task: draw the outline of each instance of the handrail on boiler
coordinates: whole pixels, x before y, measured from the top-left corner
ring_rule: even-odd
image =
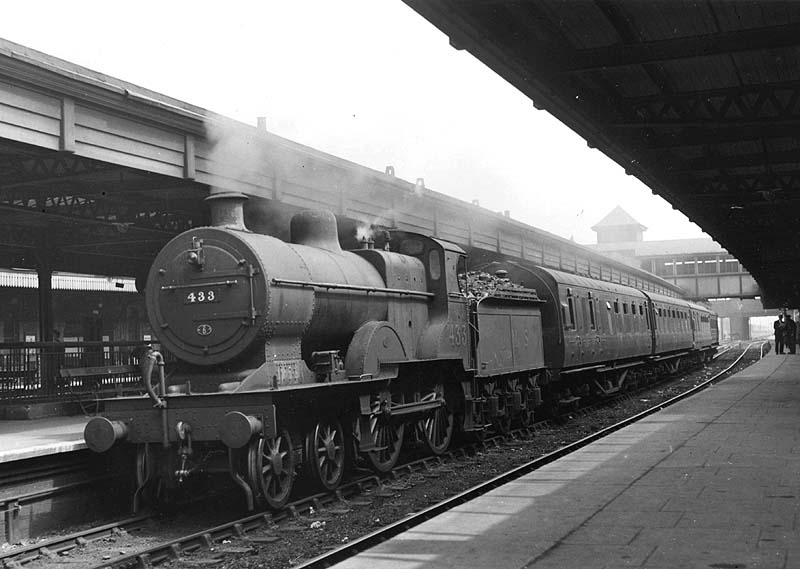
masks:
[[[426,298],[434,298],[434,293],[404,289],[396,289],[372,287],[357,285],[353,285],[334,283],[303,281],[273,278],[270,282],[274,285],[283,285],[331,289],[337,289],[359,291],[370,293],[374,293],[393,294],[403,296],[416,296]]]

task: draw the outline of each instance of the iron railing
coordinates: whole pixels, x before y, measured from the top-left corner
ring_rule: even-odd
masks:
[[[112,390],[136,390],[141,384],[141,375],[138,364],[139,354],[143,353],[149,342],[19,342],[15,343],[0,343],[0,404],[27,401],[65,401]]]

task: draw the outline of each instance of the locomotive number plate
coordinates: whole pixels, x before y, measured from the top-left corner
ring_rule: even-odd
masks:
[[[212,288],[208,289],[203,289],[186,292],[184,298],[184,304],[201,304],[220,302],[221,298],[220,290],[217,288]]]

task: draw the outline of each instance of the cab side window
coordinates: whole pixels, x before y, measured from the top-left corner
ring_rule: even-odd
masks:
[[[459,256],[457,263],[457,269],[456,271],[459,290],[462,294],[467,294],[467,275],[466,256]]]
[[[441,257],[438,249],[431,249],[429,252],[428,266],[429,272],[431,279],[435,280],[439,280],[441,277]]]

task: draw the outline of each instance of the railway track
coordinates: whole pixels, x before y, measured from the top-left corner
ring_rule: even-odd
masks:
[[[293,531],[297,528],[324,522],[326,516],[336,516],[366,505],[365,495],[370,499],[393,493],[399,480],[412,475],[438,477],[454,470],[448,465],[487,448],[496,447],[526,437],[532,437],[548,426],[545,422],[458,448],[443,457],[426,457],[404,464],[382,478],[372,474],[357,477],[332,493],[315,494],[294,502],[280,512],[254,514],[155,545],[133,553],[120,554],[97,562],[90,559],[76,565],[71,561],[72,567],[149,567],[190,555],[195,562],[209,562],[220,557],[251,554],[258,548],[279,540],[281,532]],[[455,506],[557,459],[641,418],[676,402],[717,381],[737,365],[748,352],[746,348],[733,359],[730,350],[720,349],[718,360],[734,359],[733,363],[689,391],[615,424],[513,469],[443,501],[436,503],[374,532],[353,540],[332,551],[297,567],[325,567],[418,524]],[[105,539],[132,534],[154,518],[150,515],[128,519],[21,548],[0,555],[0,563],[14,569],[38,560],[73,554],[85,546]],[[617,399],[636,397],[634,393],[623,395]]]

